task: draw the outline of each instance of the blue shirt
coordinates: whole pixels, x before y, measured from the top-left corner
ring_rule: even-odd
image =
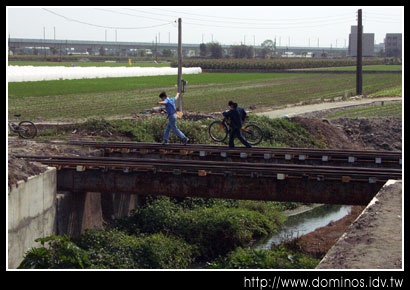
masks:
[[[164,100],[165,104],[165,108],[167,112],[168,115],[172,115],[172,114],[176,113],[176,109],[175,104],[176,98],[170,98],[168,97]]]

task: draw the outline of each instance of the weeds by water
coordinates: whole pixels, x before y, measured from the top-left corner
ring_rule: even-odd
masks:
[[[53,237],[51,245],[30,250],[21,265],[22,268],[123,268],[188,268],[193,264],[199,264],[212,268],[313,268],[317,261],[287,248],[280,247],[269,250],[252,250],[245,248],[255,240],[278,231],[285,218],[281,211],[297,206],[297,203],[290,203],[194,198],[180,198],[158,197],[148,199],[145,205],[132,212],[130,216],[117,220],[113,228],[88,231],[78,239],[73,239],[68,242],[60,237]],[[103,119],[91,119],[85,123],[67,127],[63,131],[51,130],[46,132],[43,137],[59,135],[63,136],[81,133],[86,136],[90,134],[108,139],[113,138],[144,142],[161,142],[167,120],[163,116],[144,119],[108,121]],[[270,119],[266,117],[251,116],[251,121],[256,121],[263,131],[265,136],[261,146],[318,147],[325,147],[324,143],[316,140],[298,124],[285,119]],[[179,127],[193,143],[209,144],[211,141],[206,128],[212,120],[203,119],[198,121],[181,120],[177,123]],[[178,142],[176,135],[171,135],[171,142]],[[60,245],[67,245],[68,251]]]

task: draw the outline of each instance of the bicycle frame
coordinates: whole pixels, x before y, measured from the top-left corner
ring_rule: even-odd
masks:
[[[222,122],[218,130],[217,131],[218,133],[221,132],[222,129],[224,124],[228,127],[228,132],[231,128],[230,125],[230,121],[226,118],[225,117],[222,121]],[[248,124],[250,124],[253,122],[246,122],[246,121],[247,120],[243,121],[243,126],[242,124],[241,130],[245,132],[249,132],[248,131],[245,127],[245,122]]]
[[[17,125],[14,123],[13,122],[19,121],[17,120],[8,120],[8,125],[11,131],[16,132],[18,131],[18,125]]]

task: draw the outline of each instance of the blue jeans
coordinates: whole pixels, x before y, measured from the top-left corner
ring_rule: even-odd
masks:
[[[175,134],[182,140],[185,140],[186,138],[186,137],[178,128],[176,124],[177,118],[176,112],[175,114],[169,115],[168,119],[168,123],[165,130],[163,140],[164,143],[168,142],[170,132],[171,128]]]

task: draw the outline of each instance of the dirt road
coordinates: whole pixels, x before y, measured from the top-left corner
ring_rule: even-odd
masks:
[[[258,115],[267,116],[271,118],[278,118],[282,117],[286,115],[290,117],[301,115],[313,112],[345,107],[364,105],[370,104],[374,102],[381,102],[398,101],[402,100],[402,97],[382,97],[378,98],[365,98],[354,100],[343,101],[331,102],[327,102],[315,104],[304,105],[296,106],[292,106],[284,108],[262,112],[255,113]]]

